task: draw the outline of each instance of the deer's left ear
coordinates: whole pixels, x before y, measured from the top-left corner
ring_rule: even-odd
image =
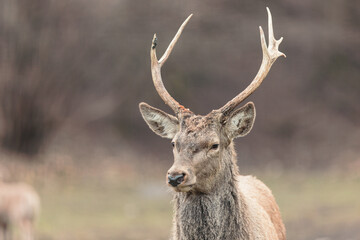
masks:
[[[251,130],[255,120],[256,113],[254,104],[251,101],[244,106],[238,109],[231,114],[229,118],[225,124],[225,128],[228,136],[231,139],[239,137],[242,137],[248,134]]]

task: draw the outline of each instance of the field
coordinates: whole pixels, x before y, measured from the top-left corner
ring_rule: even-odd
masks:
[[[42,199],[42,213],[37,225],[37,235],[39,240],[56,240],[60,239],[75,240],[90,240],[97,239],[108,240],[117,239],[128,240],[143,239],[147,240],[156,239],[160,240],[168,239],[171,227],[172,217],[171,192],[167,188],[160,173],[136,175],[103,174],[88,174],[80,177],[76,175],[51,178],[47,181],[40,181],[36,184]],[[255,174],[266,183],[272,190],[278,201],[287,229],[288,239],[297,240],[360,240],[360,175],[350,175],[331,172],[322,173],[310,172],[296,172],[276,174],[269,172],[259,172]]]

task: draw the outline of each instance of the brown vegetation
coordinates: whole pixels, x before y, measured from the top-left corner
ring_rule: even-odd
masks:
[[[243,163],[249,165],[263,165],[264,161],[282,167],[319,167],[354,162],[359,154],[359,134],[360,111],[356,103],[359,102],[359,57],[357,49],[359,45],[359,8],[355,0],[319,2],[309,1],[277,1],[269,3],[249,1],[216,1],[196,2],[190,1],[172,2],[161,0],[145,1],[91,1],[1,0],[0,43],[0,84],[1,142],[5,149],[32,155],[43,150],[64,125],[82,126],[85,131],[101,131],[105,127],[131,142],[144,152],[149,152],[148,142],[153,137],[145,129],[135,107],[141,98],[153,104],[160,104],[148,80],[149,63],[146,59],[149,39],[155,31],[161,29],[158,48],[162,51],[178,22],[190,13],[194,13],[193,23],[186,33],[186,38],[179,43],[183,51],[175,51],[176,61],[170,59],[164,73],[169,91],[188,106],[190,102],[195,111],[210,111],[220,100],[224,101],[248,84],[247,79],[251,79],[260,55],[258,47],[256,26],[261,24],[262,11],[267,3],[276,15],[280,31],[287,40],[283,47],[288,56],[286,63],[275,67],[261,90],[256,93],[257,105],[262,117],[257,122],[256,135],[250,135],[247,142],[242,143]],[[160,140],[155,140],[157,145],[165,146]],[[152,154],[160,154],[154,150]]]

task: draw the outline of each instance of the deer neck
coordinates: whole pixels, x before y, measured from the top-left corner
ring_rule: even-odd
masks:
[[[238,175],[238,169],[236,163],[236,156],[232,143],[222,155],[223,168],[211,192],[209,193],[176,193],[174,198],[175,206],[175,215],[177,226],[175,226],[176,240],[194,239],[198,240],[229,239],[249,239],[245,213],[246,206],[244,203],[243,197],[236,187],[236,178]]]

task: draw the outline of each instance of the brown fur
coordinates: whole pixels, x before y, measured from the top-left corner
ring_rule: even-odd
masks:
[[[169,185],[175,190],[174,201],[174,211],[173,240],[285,240],[285,230],[278,207],[271,192],[262,182],[251,176],[241,176],[238,171],[233,143],[233,138],[246,136],[251,130],[255,119],[255,106],[251,102],[240,108],[236,109],[239,104],[257,89],[278,57],[286,55],[277,50],[283,38],[276,40],[273,33],[272,18],[268,8],[269,45],[267,46],[262,28],[260,26],[260,34],[263,58],[259,71],[249,86],[218,110],[214,110],[206,116],[196,115],[181,105],[167,92],[162,81],[161,68],[169,56],[175,44],[192,15],[185,20],[162,57],[158,61],[156,54],[157,38],[154,36],[150,53],[152,78],[157,91],[166,104],[172,108],[176,115],[172,116],[145,103],[140,103],[140,110],[144,119],[150,128],[157,134],[165,138],[172,139],[174,162],[167,175]]]
[[[0,183],[0,224],[1,228],[0,231],[2,239],[7,240],[11,239],[11,228],[15,226],[19,228],[22,240],[33,240],[33,225],[39,211],[40,205],[39,197],[32,187],[22,183],[16,183],[12,184],[8,183]]]
[[[280,214],[279,209],[271,192],[262,182],[251,176],[240,176],[236,162],[236,155],[232,141],[234,137],[244,136],[251,130],[255,117],[255,110],[254,105],[250,103],[232,113],[225,122],[219,122],[222,117],[219,113],[214,111],[205,116],[201,116],[188,112],[180,117],[179,121],[169,121],[173,118],[163,121],[165,115],[161,110],[155,109],[146,104],[142,103],[140,109],[146,122],[150,125],[157,120],[155,132],[161,136],[172,139],[174,146],[174,163],[167,174],[185,174],[184,182],[173,188],[175,190],[174,199],[174,215],[173,240],[210,240],[214,239],[243,240],[253,240],[258,239],[265,240],[285,240],[285,229]],[[167,132],[162,132],[158,129],[171,129]],[[178,129],[177,133],[170,133],[174,129]],[[217,149],[212,147],[218,143]],[[169,126],[170,122],[176,125]],[[153,131],[155,126],[150,126]],[[161,115],[156,117],[156,113]]]
[[[281,218],[279,207],[276,203],[275,199],[270,190],[264,183],[252,176],[239,176],[239,188],[243,190],[244,194],[250,198],[258,202],[258,204],[268,213],[277,233],[279,240],[286,239],[285,234],[285,228]]]

